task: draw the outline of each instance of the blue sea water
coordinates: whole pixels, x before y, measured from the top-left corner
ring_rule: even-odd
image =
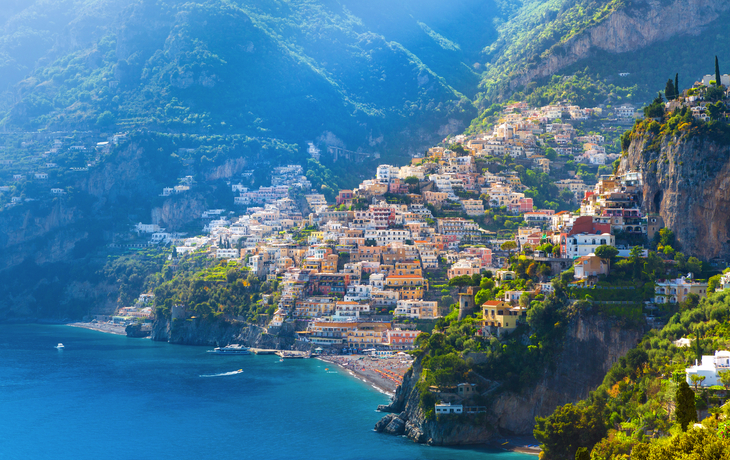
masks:
[[[407,439],[374,433],[371,428],[382,415],[373,410],[389,400],[387,396],[340,370],[316,359],[279,361],[276,356],[219,356],[206,353],[206,348],[166,344],[62,326],[32,325],[0,325],[0,459],[160,459],[384,459],[523,460],[536,458],[526,455],[473,448],[457,449],[417,445]],[[53,349],[58,342],[65,343],[65,350]],[[243,373],[215,376],[242,369]]]

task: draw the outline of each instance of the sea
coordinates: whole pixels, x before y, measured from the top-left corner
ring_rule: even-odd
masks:
[[[5,325],[0,325],[0,459],[75,459],[172,459],[176,460],[227,459],[372,459],[535,460],[534,456],[480,448],[448,448],[419,445],[407,439],[375,433],[372,428],[382,415],[374,409],[390,397],[344,371],[317,359],[281,360],[275,356],[222,356],[206,353],[206,347],[183,346],[124,337],[61,325]],[[65,347],[62,351],[54,348],[61,341]]]

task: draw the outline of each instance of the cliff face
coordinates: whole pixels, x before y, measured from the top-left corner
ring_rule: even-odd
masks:
[[[575,318],[568,329],[563,347],[555,363],[555,369],[551,372],[546,371],[544,377],[533,387],[519,394],[507,390],[500,392],[488,410],[486,423],[472,423],[460,421],[441,416],[436,420],[427,420],[419,406],[419,393],[415,386],[421,376],[420,360],[416,360],[412,370],[405,378],[402,386],[398,389],[391,405],[380,408],[386,411],[399,413],[398,417],[405,422],[400,432],[394,430],[401,424],[397,421],[393,424],[394,415],[387,415],[375,429],[379,431],[405,435],[417,442],[438,445],[474,444],[487,442],[496,436],[508,434],[528,435],[532,433],[535,416],[548,416],[557,406],[583,399],[600,384],[612,364],[634,347],[641,337],[641,330],[623,328],[614,321],[591,316]],[[483,376],[497,380],[499,376]]]
[[[281,349],[285,350],[297,349],[305,344],[295,342],[294,328],[286,328],[279,331],[275,334],[269,334],[267,330],[259,326],[239,321],[209,321],[201,319],[181,320],[170,320],[166,318],[157,318],[154,323],[151,335],[152,340],[159,341],[167,341],[171,343],[191,345],[223,346],[233,343],[240,343],[250,347],[270,349]],[[306,350],[310,349],[307,345]]]
[[[705,259],[730,256],[730,146],[719,144],[706,137],[664,137],[658,149],[651,132],[633,138],[626,156],[621,159],[620,172],[639,171],[643,177],[643,206],[646,213],[658,213],[663,219],[665,226],[674,232],[683,252]]]
[[[616,53],[630,52],[673,37],[689,34],[694,35],[701,33],[702,27],[717,19],[719,14],[730,9],[730,4],[722,0],[675,0],[670,4],[656,0],[633,1],[630,6],[616,11],[602,22],[567,40],[561,45],[556,47],[535,66],[528,67],[516,78],[512,80],[510,85],[512,89],[539,78],[549,76],[582,59],[590,57],[596,49]]]

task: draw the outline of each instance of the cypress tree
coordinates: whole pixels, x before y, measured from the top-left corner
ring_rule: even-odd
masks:
[[[585,447],[581,447],[577,449],[575,457],[575,460],[590,460],[590,454],[589,450]]]
[[[674,84],[677,98],[681,94],[678,83],[678,73],[676,73],[675,76],[675,80]]]
[[[717,56],[715,56],[715,76],[716,86],[720,87],[721,83],[721,76],[719,68],[719,64]]]
[[[676,96],[675,88],[671,78],[667,81],[665,88],[665,96],[667,100],[671,100],[675,98]]]
[[[690,388],[686,381],[687,380],[682,380],[679,385],[676,394],[676,419],[683,431],[686,431],[690,423],[697,422],[697,418],[694,393]]]

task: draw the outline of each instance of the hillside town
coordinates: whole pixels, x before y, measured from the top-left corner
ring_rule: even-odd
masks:
[[[301,166],[294,164],[274,168],[271,185],[254,189],[230,182],[236,205],[246,208],[243,213],[210,208],[201,215],[205,224],[203,236],[186,237],[140,222],[134,231],[149,238],[149,244],[174,244],[176,256],[204,252],[215,258],[240,263],[259,279],[278,283],[279,295],[265,300],[276,308],[268,327],[273,331],[294,323],[299,341],[346,350],[380,349],[411,350],[421,330],[430,331],[439,318],[452,314],[480,313],[481,325],[477,334],[486,337],[501,337],[524,323],[530,302],[552,292],[551,278],[568,272],[576,288],[593,287],[610,272],[610,262],[599,248],[616,248],[616,256],[647,255],[646,242],[653,240],[664,225],[660,216],[643,213],[639,195],[643,179],[638,172],[602,175],[591,184],[567,172],[550,173],[550,178],[568,176],[554,181],[571,210],[538,209],[522,179],[528,170],[548,175],[567,153],[575,161],[602,164],[616,157],[604,152],[602,135],[575,136],[570,124],[560,122],[560,117],[579,119],[593,115],[590,110],[566,105],[531,109],[521,103],[507,106],[492,134],[449,139],[403,166],[379,165],[373,179],[365,179],[353,190],[340,190],[335,201],[328,203],[323,194],[313,192]],[[639,306],[649,320],[656,304],[680,304],[690,295],[707,296],[707,283],[694,280],[691,275],[657,283],[655,297]],[[476,297],[481,278],[492,278],[498,295],[487,301]],[[506,214],[515,224],[495,231],[485,230],[486,221]],[[516,255],[532,264],[527,283],[521,281]],[[540,153],[547,144],[563,150],[555,162]],[[625,116],[635,116],[627,108]]]

